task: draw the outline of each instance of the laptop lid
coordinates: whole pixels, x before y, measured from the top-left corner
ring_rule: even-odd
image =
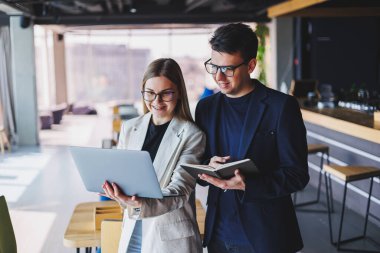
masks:
[[[163,198],[161,190],[149,153],[145,151],[141,151],[120,149],[107,149],[84,147],[69,147],[70,152],[84,184],[87,190],[93,192],[103,192],[102,185],[105,181],[116,182],[126,195],[150,198]]]

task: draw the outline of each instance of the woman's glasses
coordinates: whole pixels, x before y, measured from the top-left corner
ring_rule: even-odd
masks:
[[[173,100],[175,92],[170,90],[166,90],[168,91],[164,91],[157,93],[156,93],[152,91],[143,91],[141,92],[144,100],[150,102],[154,101],[157,97],[158,95],[159,99],[165,102],[169,102]]]

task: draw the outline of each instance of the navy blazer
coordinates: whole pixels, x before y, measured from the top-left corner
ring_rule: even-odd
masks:
[[[252,94],[256,93],[255,98],[250,100],[248,107],[248,117],[244,124],[240,147],[238,152],[239,159],[248,158],[254,161],[260,171],[258,175],[246,178],[246,191],[234,191],[239,212],[238,218],[242,225],[247,238],[257,253],[287,253],[299,251],[303,246],[296,216],[290,194],[304,188],[309,180],[307,157],[306,131],[298,103],[295,98],[266,87],[257,80],[253,80],[255,88]],[[195,116],[197,125],[204,131],[207,137],[206,142],[205,160],[217,155],[217,133],[219,112],[222,94],[220,92],[200,101],[197,106]],[[210,184],[207,200],[207,210],[205,226],[205,235],[203,245],[207,246],[212,236],[219,196],[221,189]]]

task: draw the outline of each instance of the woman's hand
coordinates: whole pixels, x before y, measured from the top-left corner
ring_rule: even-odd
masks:
[[[127,205],[135,207],[141,207],[142,203],[141,198],[134,196],[128,196],[123,193],[116,183],[110,183],[106,180],[105,182],[102,186],[104,193],[98,193],[98,195],[107,197],[112,199],[118,202],[120,206],[126,207],[125,206]]]

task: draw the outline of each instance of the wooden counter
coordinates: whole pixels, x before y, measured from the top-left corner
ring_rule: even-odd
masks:
[[[301,110],[304,121],[317,125],[339,132],[359,138],[372,142],[380,144],[380,126],[375,124],[373,118],[368,115],[350,110],[342,108],[324,109],[309,109],[303,108]]]

